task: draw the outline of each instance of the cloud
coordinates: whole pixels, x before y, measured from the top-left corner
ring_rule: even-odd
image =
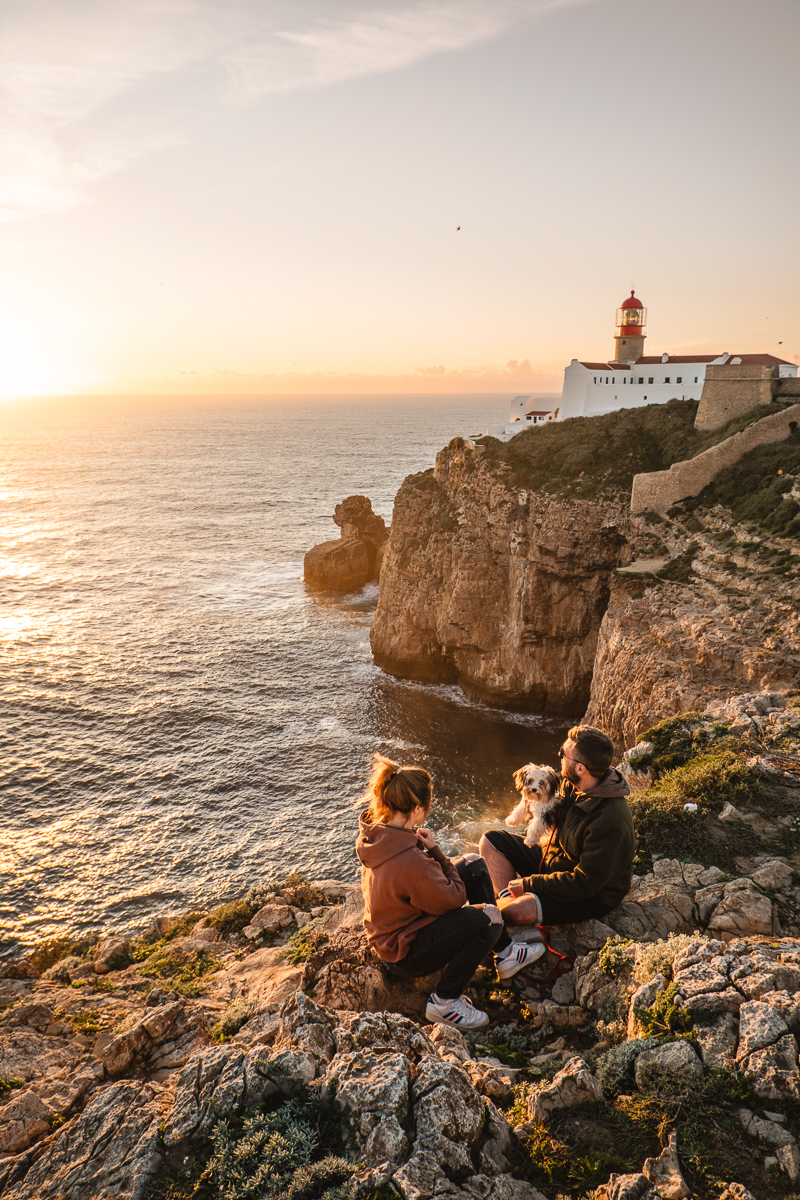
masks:
[[[270,0],[135,0],[7,0],[0,11],[0,221],[68,210],[85,200],[90,183],[115,172],[136,157],[190,134],[178,101],[172,118],[146,103],[147,90],[168,79],[179,89],[195,67],[212,67],[227,73],[232,86],[228,97],[246,101],[266,93],[325,86],[364,75],[396,70],[433,54],[453,52],[497,36],[547,9],[591,0],[372,0]],[[221,91],[205,96],[211,105],[224,103]]]
[[[135,376],[124,380],[104,381],[91,389],[95,393],[156,394],[272,395],[289,394],[347,394],[478,393],[511,392],[537,389],[540,393],[553,394],[560,392],[562,373],[524,361],[511,360],[502,367],[488,365],[460,368],[447,368],[443,365],[416,368],[408,373],[345,373],[333,371],[265,373],[245,373],[227,369],[208,371],[183,370],[157,377]]]

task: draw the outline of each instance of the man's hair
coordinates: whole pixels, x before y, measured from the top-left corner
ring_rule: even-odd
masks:
[[[586,725],[578,725],[569,730],[568,737],[575,745],[575,758],[583,763],[594,777],[598,778],[606,772],[611,765],[614,755],[613,744],[607,735],[597,728]]]

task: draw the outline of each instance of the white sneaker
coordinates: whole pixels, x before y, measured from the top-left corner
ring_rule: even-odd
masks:
[[[513,943],[500,954],[495,956],[495,965],[499,979],[508,979],[543,955],[545,951],[544,943]]]
[[[462,994],[459,998],[452,999],[434,1000],[433,995],[429,998],[426,1008],[425,1018],[431,1022],[454,1026],[460,1029],[477,1029],[489,1023],[489,1014],[475,1008],[466,995]]]

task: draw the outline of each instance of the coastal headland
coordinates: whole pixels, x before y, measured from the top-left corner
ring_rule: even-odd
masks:
[[[374,660],[385,670],[403,678],[460,685],[468,695],[497,706],[580,716],[607,729],[621,751],[657,721],[740,691],[791,691],[800,681],[800,434],[787,404],[756,408],[706,432],[695,429],[696,401],[678,401],[527,429],[505,444],[487,436],[474,443],[456,438],[437,455],[435,468],[406,478],[397,495],[371,636]],[[631,510],[632,483],[731,442],[740,432],[773,422],[786,411],[778,439],[745,450],[696,493],[638,513]]]

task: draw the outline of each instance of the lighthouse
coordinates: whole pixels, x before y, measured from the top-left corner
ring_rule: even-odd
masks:
[[[631,365],[637,362],[643,355],[645,335],[643,331],[646,323],[646,310],[634,294],[634,290],[617,311],[616,318],[617,334],[615,338],[615,352],[614,361]]]

